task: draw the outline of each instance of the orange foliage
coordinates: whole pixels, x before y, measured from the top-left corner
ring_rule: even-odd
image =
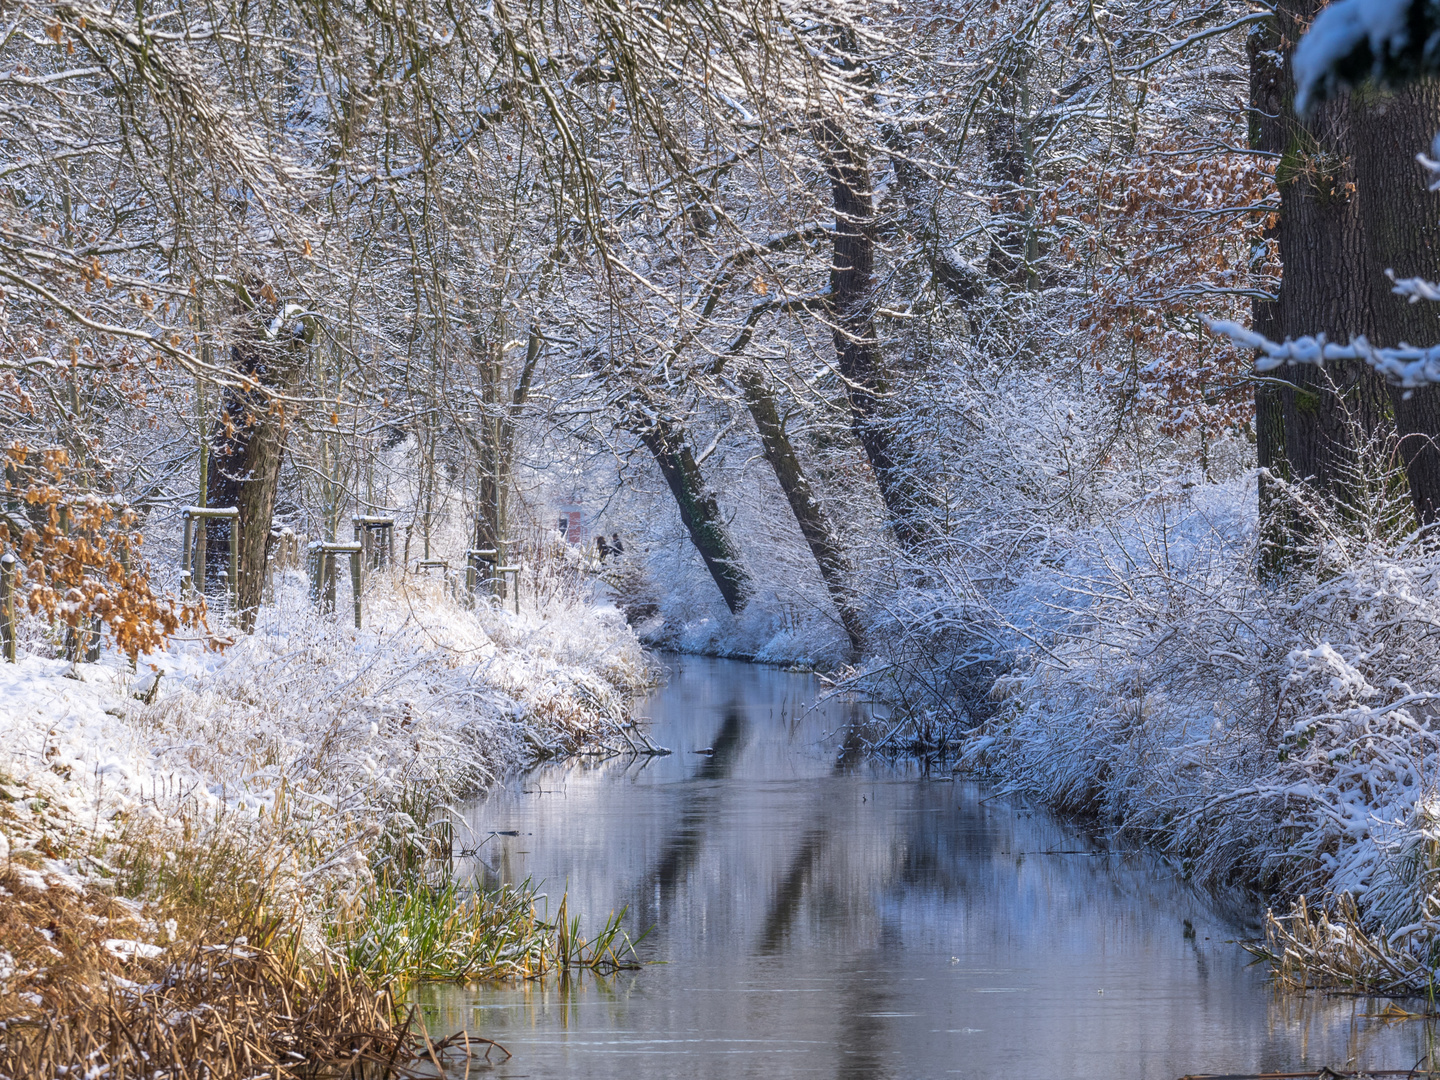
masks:
[[[1278,280],[1278,261],[1263,233],[1276,208],[1273,175],[1263,160],[1250,155],[1220,152],[1189,157],[1179,143],[1163,139],[1145,147],[1117,166],[1094,165],[1072,175],[1058,194],[1052,214],[1071,214],[1090,226],[1068,254],[1087,270],[1088,294],[1080,325],[1086,333],[1088,359],[1139,407],[1155,414],[1167,435],[1202,428],[1210,431],[1247,424],[1253,412],[1253,391],[1243,357],[1209,333],[1197,316],[1203,311],[1248,321],[1249,290],[1273,291]]]
[[[204,599],[179,605],[170,597],[156,595],[150,583],[148,566],[138,555],[143,536],[135,530],[136,515],[129,506],[91,494],[69,494],[58,484],[69,461],[64,451],[45,451],[39,456],[39,467],[30,464],[38,456],[17,445],[8,450],[6,489],[11,500],[24,505],[23,521],[12,516],[0,521],[0,540],[18,557],[17,591],[28,611],[74,628],[96,617],[108,627],[117,647],[132,657],[156,651],[181,627],[204,626]]]

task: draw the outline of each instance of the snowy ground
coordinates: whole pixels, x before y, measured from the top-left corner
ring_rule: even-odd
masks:
[[[364,630],[353,629],[344,603],[338,616],[316,616],[296,573],[278,583],[276,606],[264,608],[257,631],[217,654],[196,641],[174,641],[166,653],[141,658],[135,671],[124,657],[109,655],[93,666],[32,657],[0,667],[0,860],[37,882],[108,877],[107,852],[147,832],[185,829],[242,836],[276,891],[312,913],[364,884],[385,852],[424,829],[449,800],[483,786],[541,753],[575,748],[624,720],[630,695],[649,678],[648,661],[615,609],[555,601],[544,613],[471,612],[436,583],[376,580],[367,594]]]

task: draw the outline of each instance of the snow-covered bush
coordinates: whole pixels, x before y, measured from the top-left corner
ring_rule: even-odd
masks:
[[[1285,578],[1261,579],[1254,476],[1146,501],[1124,517],[1031,550],[1038,555],[1001,590],[984,591],[953,566],[894,614],[906,637],[869,675],[915,724],[938,717],[960,736],[964,763],[1065,809],[1099,817],[1158,844],[1203,882],[1259,886],[1273,895],[1324,900],[1353,895],[1364,924],[1425,953],[1440,924],[1431,894],[1440,865],[1440,732],[1435,724],[1440,693],[1440,551],[1427,535],[1395,536],[1384,483],[1370,485],[1375,504],[1338,517],[1295,492],[1288,493],[1290,513],[1308,516],[1318,540],[1311,550],[1294,553],[1294,572]]]
[[[648,661],[616,610],[598,607],[551,605],[547,618],[459,604],[440,583],[379,579],[366,597],[366,626],[358,631],[345,618],[312,612],[300,574],[278,583],[276,605],[264,608],[257,629],[220,655],[180,639],[133,673],[122,658],[78,668],[79,679],[65,678],[66,663],[36,657],[0,669],[0,774],[26,796],[12,802],[0,823],[8,855],[27,849],[52,873],[114,876],[136,846],[194,846],[196,836],[227,839],[256,860],[245,876],[263,881],[271,902],[318,913],[361,892],[373,873],[428,851],[450,826],[445,806],[542,754],[581,747],[626,722],[628,698],[651,677]]]

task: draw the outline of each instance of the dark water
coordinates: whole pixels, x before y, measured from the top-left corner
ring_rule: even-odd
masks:
[[[926,780],[912,767],[847,761],[837,752],[858,705],[812,706],[819,687],[814,679],[732,662],[674,659],[669,683],[641,707],[670,758],[547,766],[469,809],[475,834],[515,830],[484,845],[489,867],[507,882],[533,877],[593,927],[624,906],[632,934],[653,927],[639,953],[656,964],[610,977],[508,987],[426,988],[432,1030],[468,1029],[503,1042],[515,1055],[491,1076],[633,1080],[700,1077],[971,1078],[1176,1078],[1185,1074],[1297,1070],[1303,1067],[1411,1068],[1425,1053],[1433,1028],[1367,1018],[1381,1003],[1345,998],[1279,999],[1233,939],[1245,931],[1156,860],[1140,854],[1110,851],[1040,810],[977,785]]]

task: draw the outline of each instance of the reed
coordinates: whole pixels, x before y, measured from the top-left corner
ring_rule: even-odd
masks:
[[[180,939],[163,948],[142,943],[143,926],[135,908],[92,890],[76,890],[11,871],[0,876],[7,897],[0,920],[0,949],[8,959],[0,990],[0,1078],[103,1075],[112,1080],[147,1077],[196,1078],[312,1077],[365,1066],[397,1076],[424,1053],[422,1038],[398,1012],[391,994],[323,955],[305,955],[282,919],[256,918],[234,924],[226,937]]]
[[[1433,1008],[1435,991],[1434,944],[1427,931],[1416,925],[1388,935],[1383,928],[1367,932],[1353,896],[1342,893],[1328,909],[1312,909],[1302,895],[1284,916],[1267,912],[1265,941],[1244,944],[1245,949],[1266,962],[1276,983],[1287,990],[1343,990],[1366,994],[1428,996]]]
[[[330,928],[331,943],[350,969],[379,985],[393,987],[421,981],[466,982],[528,978],[583,969],[606,973],[639,967],[634,945],[622,927],[624,911],[611,915],[593,937],[584,937],[578,917],[569,916],[566,898],[562,897],[556,919],[549,921],[537,912],[538,895],[530,882],[477,890],[448,877],[434,884],[415,880],[378,884],[352,917],[338,919]]]

